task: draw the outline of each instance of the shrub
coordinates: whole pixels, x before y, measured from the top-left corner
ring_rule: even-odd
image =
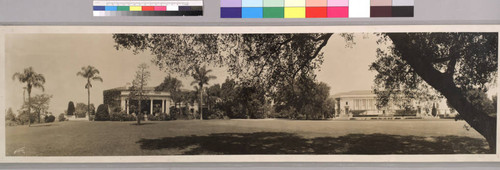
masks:
[[[55,121],[55,116],[51,115],[48,115],[44,117],[45,123],[50,123]]]
[[[18,124],[23,125],[28,124],[28,121],[30,121],[30,119],[27,111],[25,110],[20,110],[16,120]],[[37,115],[32,113],[31,116],[31,123],[35,122],[36,116]]]
[[[165,113],[159,113],[161,114],[153,115],[149,115],[147,116],[149,121],[167,121],[172,120],[172,117]]]
[[[68,104],[67,113],[67,115],[71,115],[72,116],[74,114],[75,110],[75,106],[73,102],[71,100]]]
[[[5,120],[8,121],[16,121],[16,117],[11,108],[9,108],[6,114]]]
[[[120,112],[112,112],[110,115],[110,120],[113,121],[136,121],[136,117],[134,115],[125,113],[124,111]]]
[[[97,121],[106,121],[110,120],[110,116],[108,110],[108,106],[104,104],[100,104],[102,105],[99,105],[96,112],[95,119]]]
[[[59,114],[58,119],[59,122],[62,122],[67,120],[65,117],[64,113],[60,113],[62,114]]]

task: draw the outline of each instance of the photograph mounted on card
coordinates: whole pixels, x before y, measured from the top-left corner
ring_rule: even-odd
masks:
[[[498,161],[497,132],[498,26],[346,26],[342,27],[203,27],[39,27],[1,27],[5,79],[3,81],[5,120],[3,162],[57,162],[61,161],[108,162],[127,162],[131,160],[142,162],[351,162],[421,161],[425,162],[448,161]]]

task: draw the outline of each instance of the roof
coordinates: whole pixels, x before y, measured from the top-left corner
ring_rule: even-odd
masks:
[[[121,86],[123,87],[118,87],[106,90],[104,91],[129,91],[129,88],[131,87]],[[142,88],[146,91],[155,91],[155,89],[156,87],[147,86]],[[193,90],[184,89],[180,89],[183,91],[191,91]]]
[[[344,97],[351,96],[371,96],[375,95],[373,91],[371,90],[355,90],[357,91],[353,91],[338,93],[333,95],[334,98]]]

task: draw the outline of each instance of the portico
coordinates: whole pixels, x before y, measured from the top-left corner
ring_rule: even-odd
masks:
[[[144,114],[151,114],[156,115],[162,113],[170,114],[170,108],[175,105],[173,101],[169,92],[161,91],[155,91],[154,87],[145,87],[144,90],[145,92],[144,97],[145,99],[141,100],[141,109],[137,108],[139,105],[139,101],[134,99],[130,99],[130,89],[127,87],[120,87],[112,89],[106,90],[103,92],[104,100],[104,104],[111,106],[118,106],[122,108],[122,110],[128,114],[135,114],[140,110]],[[193,107],[187,108],[190,109],[197,110],[195,104]]]

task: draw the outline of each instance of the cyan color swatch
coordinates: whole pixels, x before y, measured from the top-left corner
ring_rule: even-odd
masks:
[[[261,7],[243,7],[242,10],[242,18],[263,18],[263,8]]]

